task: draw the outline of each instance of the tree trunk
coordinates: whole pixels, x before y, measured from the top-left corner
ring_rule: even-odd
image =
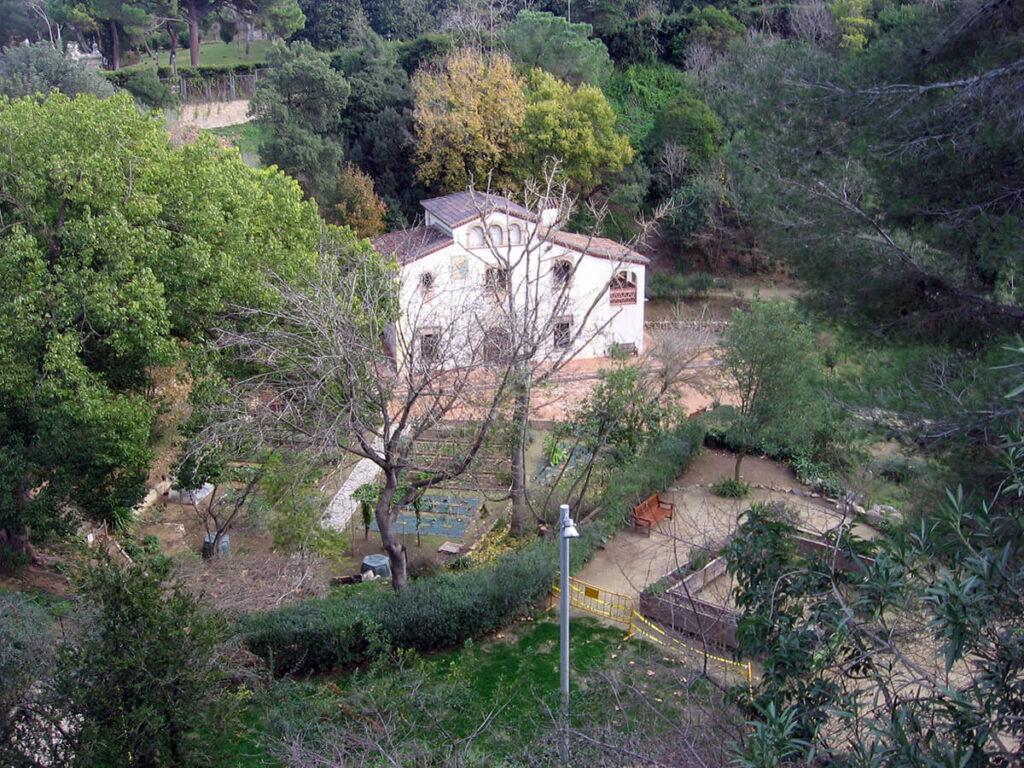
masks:
[[[380,533],[382,544],[388,555],[392,576],[392,587],[397,592],[404,588],[407,582],[407,560],[404,546],[398,541],[393,528],[393,521],[391,511],[392,504],[397,487],[397,479],[392,473],[386,473],[386,479],[375,509],[375,515]]]
[[[745,449],[740,449],[737,454],[734,472],[734,481],[738,483],[740,480],[740,470],[742,461],[746,453]]]
[[[526,470],[525,449],[529,410],[529,388],[521,381],[515,385],[512,418],[511,459],[511,488],[512,514],[510,524],[510,534],[517,537],[525,535],[530,527],[530,515],[526,494]]]
[[[246,24],[245,40],[244,55],[247,60],[251,55],[251,45],[253,25],[251,21],[247,21]]]
[[[190,59],[191,66],[195,67],[199,66],[200,58],[199,15],[195,0],[190,0],[187,5],[188,9],[189,37]]]
[[[19,533],[7,528],[0,528],[0,547],[5,548],[15,555],[24,555],[31,559],[33,555],[29,531],[25,530]]]
[[[167,25],[170,40],[169,64],[173,75],[176,75],[176,62],[178,43],[178,35],[173,23],[169,22]]]
[[[113,70],[118,70],[120,67],[121,56],[119,35],[116,20],[110,19],[109,24],[111,39],[111,65]]]

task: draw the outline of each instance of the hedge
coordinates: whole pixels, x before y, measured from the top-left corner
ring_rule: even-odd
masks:
[[[213,65],[201,65],[194,67],[187,65],[180,65],[175,69],[178,77],[191,78],[213,76],[231,73],[238,75],[252,73],[266,68],[266,64],[261,63],[245,62],[245,63]],[[161,78],[169,78],[175,76],[175,71],[169,66],[162,65],[157,67],[157,75]]]
[[[265,659],[275,673],[312,673],[353,666],[369,659],[380,644],[425,652],[453,647],[501,628],[542,599],[549,591],[557,575],[557,554],[554,540],[546,539],[507,553],[483,567],[413,580],[396,596],[386,584],[376,583],[350,588],[328,597],[299,603],[268,613],[243,616],[238,623],[241,635],[249,650]],[[652,492],[665,490],[699,450],[704,440],[704,424],[690,421],[656,441],[649,449],[613,473],[601,503],[601,512],[582,527],[583,535],[574,545],[572,566],[575,571],[624,523],[634,505]]]
[[[156,108],[160,108],[173,106],[175,102],[174,96],[169,87],[161,82],[154,70],[150,69],[125,69],[116,71],[100,73],[116,86],[126,90],[145,105]]]

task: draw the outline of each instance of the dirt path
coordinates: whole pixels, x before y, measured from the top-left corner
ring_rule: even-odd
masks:
[[[248,122],[252,119],[249,114],[249,100],[237,100],[224,102],[213,102],[205,104],[189,105],[182,107],[177,119],[170,121],[176,124],[178,128],[193,127],[201,129],[219,128]]]
[[[773,461],[750,456],[744,460],[742,475],[749,483],[782,489],[795,488],[808,495],[801,496],[778,490],[754,489],[746,499],[724,499],[713,495],[706,486],[724,475],[731,474],[735,456],[727,452],[707,450],[703,453],[662,497],[675,504],[674,519],[665,521],[649,536],[626,529],[617,533],[577,576],[583,581],[636,598],[647,584],[654,582],[691,559],[691,550],[715,548],[736,531],[739,515],[755,502],[782,501],[797,510],[801,527],[816,532],[822,532],[842,521],[842,515],[830,501],[810,496],[811,489],[801,485],[788,467]]]

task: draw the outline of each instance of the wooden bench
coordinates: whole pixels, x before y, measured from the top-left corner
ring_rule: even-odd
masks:
[[[633,508],[633,525],[635,531],[644,531],[649,536],[653,527],[665,518],[672,519],[674,510],[674,504],[661,500],[656,492]]]

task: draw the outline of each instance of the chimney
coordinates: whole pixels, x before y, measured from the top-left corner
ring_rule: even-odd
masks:
[[[540,223],[544,226],[554,226],[558,221],[561,211],[559,204],[558,198],[548,196],[539,200],[540,216]]]

